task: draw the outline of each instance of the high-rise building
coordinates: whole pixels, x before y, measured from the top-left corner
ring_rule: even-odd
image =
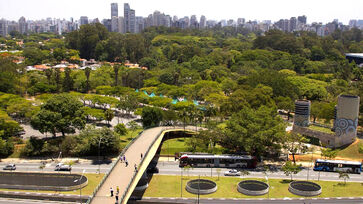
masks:
[[[144,18],[140,16],[137,16],[135,22],[135,26],[136,24],[135,29],[135,33],[139,33],[143,31],[141,30],[144,30]]]
[[[4,19],[0,19],[0,36],[3,36],[4,37],[8,34],[7,29],[7,21]]]
[[[199,25],[199,29],[200,28],[202,29],[206,27],[206,18],[203,14],[200,19]]]
[[[124,22],[125,30],[124,28],[125,32],[125,33],[130,32],[130,25],[129,27],[130,21],[130,7],[128,3],[124,3],[124,18],[125,24]]]
[[[118,25],[119,27],[119,23],[118,20],[119,20],[117,16],[113,16],[111,19],[111,31],[114,32],[118,32],[119,30]]]
[[[103,18],[102,23],[110,33],[112,30],[112,24],[111,19],[104,19]]]
[[[307,23],[307,18],[304,14],[303,16],[298,16],[298,20],[297,18],[298,22],[298,23],[305,24]]]
[[[135,33],[136,25],[135,10],[131,9],[129,15],[129,32],[131,33]]]
[[[19,24],[19,32],[22,34],[26,34],[28,29],[27,28],[27,23],[25,17],[21,17],[18,22]]]
[[[198,26],[198,22],[196,16],[197,15],[192,15],[190,19],[190,28],[194,28],[193,29],[200,27]]]
[[[289,23],[289,27],[288,31],[291,32],[295,31],[297,27],[297,21],[296,17],[291,17]]]
[[[118,4],[116,3],[111,3],[111,20],[112,18],[113,17],[118,17]]]
[[[84,25],[90,23],[88,21],[88,17],[86,16],[81,16],[80,19],[80,25]]]
[[[245,19],[243,18],[238,18],[237,21],[237,25],[239,26],[245,24]]]
[[[121,33],[125,33],[125,29],[124,31],[125,28],[124,23],[124,17],[120,17],[122,16],[118,17],[118,32]]]

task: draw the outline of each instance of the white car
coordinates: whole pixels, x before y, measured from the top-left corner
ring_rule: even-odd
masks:
[[[71,171],[72,167],[70,165],[66,165],[62,163],[58,163],[55,168],[55,171]]]
[[[240,176],[240,172],[239,171],[235,169],[231,169],[231,170],[225,172],[224,175],[227,176]]]
[[[16,170],[16,165],[14,164],[10,164],[6,165],[3,169],[4,170]]]

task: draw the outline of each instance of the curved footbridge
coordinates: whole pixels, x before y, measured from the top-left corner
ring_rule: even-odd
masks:
[[[108,204],[115,203],[115,197],[110,197],[110,187],[114,188],[114,193],[116,193],[116,186],[119,186],[120,191],[119,193],[120,203],[127,203],[137,184],[143,175],[152,159],[155,155],[161,143],[166,132],[183,131],[192,131],[194,132],[200,129],[194,126],[180,127],[165,126],[163,127],[157,127],[144,130],[138,137],[131,142],[123,153],[128,161],[128,166],[118,160],[112,169],[111,169],[106,178],[96,190],[90,201],[93,204]],[[135,164],[136,164],[138,171],[135,171]],[[141,158],[141,154],[144,154],[143,158]]]

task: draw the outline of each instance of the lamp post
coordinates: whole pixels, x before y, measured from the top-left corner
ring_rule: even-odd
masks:
[[[80,178],[73,181],[76,183],[79,182],[80,194],[80,203],[82,204],[81,191],[82,187],[81,189],[81,181],[86,170],[84,169],[82,173]]]
[[[102,139],[102,137],[100,137],[98,144],[98,174],[100,174],[100,143]]]

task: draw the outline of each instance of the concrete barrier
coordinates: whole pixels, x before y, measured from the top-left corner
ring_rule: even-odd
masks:
[[[79,189],[84,187],[88,185],[88,180],[86,176],[82,177],[81,181],[73,182],[80,179],[81,175],[77,174],[52,173],[40,173],[34,172],[30,173],[26,172],[0,172],[0,188],[9,189],[35,190],[44,190],[65,191],[69,191]]]
[[[60,201],[67,202],[81,202],[79,201],[86,202],[89,198],[90,197],[86,195],[80,196],[81,195],[61,194],[41,193],[19,192],[1,191],[0,191],[0,197],[9,198],[25,199],[40,200]]]

